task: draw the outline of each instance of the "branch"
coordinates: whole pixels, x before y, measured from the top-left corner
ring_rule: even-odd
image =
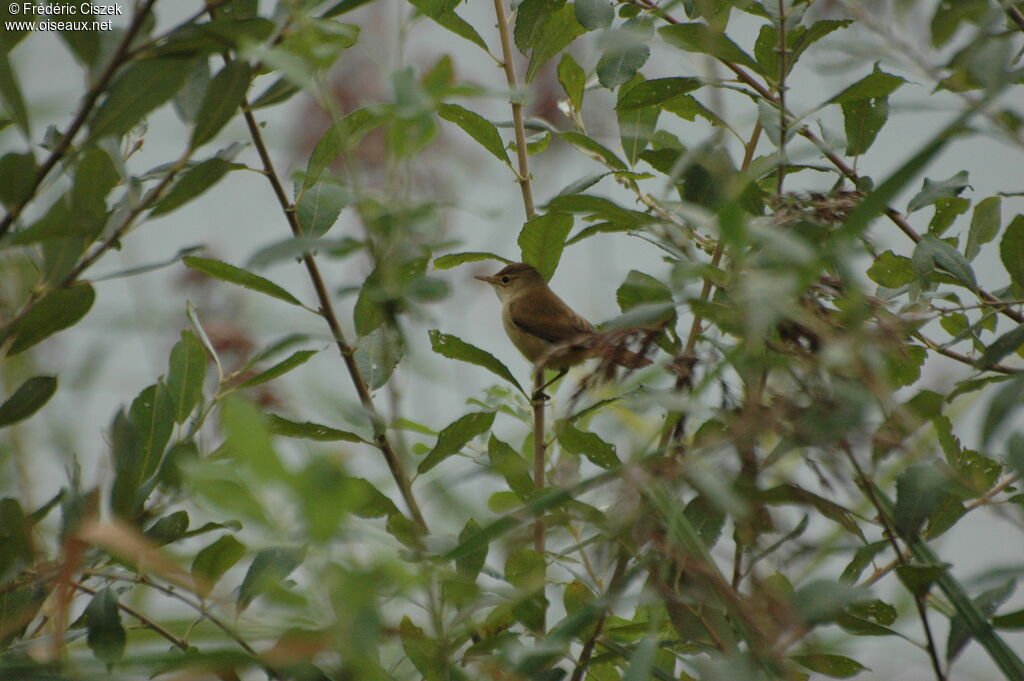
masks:
[[[374,442],[381,452],[414,521],[421,531],[427,532],[427,525],[413,494],[409,479],[396,452],[389,439],[382,419],[374,404],[368,386],[355,361],[353,347],[348,343],[334,310],[328,291],[313,255],[308,252],[301,257],[315,291],[319,306],[319,312],[327,324],[364,409],[369,413],[374,431]],[[293,235],[297,238],[302,237],[302,230],[294,208],[275,169],[260,128],[247,98],[243,98],[242,106],[243,116],[260,159],[266,176]]]
[[[528,220],[535,215],[535,210],[529,173],[525,129],[522,113],[522,94],[518,92],[519,86],[515,71],[511,43],[511,37],[503,0],[494,0],[495,9],[502,49],[502,63],[508,86],[511,91],[511,105],[518,164],[518,182],[521,189],[526,216]]]
[[[146,0],[135,14],[110,60],[93,85],[87,92],[75,117],[47,159],[38,169],[30,189],[19,203],[12,207],[0,222],[0,237],[5,235],[27,205],[35,196],[44,179],[70,149],[74,138],[88,118],[99,97],[104,91],[118,69],[129,58],[129,49],[133,40],[142,27],[156,0]]]
[[[844,443],[842,448],[855,472],[858,481],[869,501],[878,513],[879,521],[882,525],[886,537],[893,548],[900,566],[907,564],[906,560],[897,540],[897,532],[890,522],[886,510],[876,497],[872,481],[866,475],[860,466],[848,444]],[[927,650],[937,681],[946,681],[946,676],[942,669],[935,640],[928,619],[923,595],[915,595],[914,599],[926,638],[927,644]]]
[[[859,186],[861,179],[860,175],[831,150],[809,127],[803,125],[797,133],[817,147],[822,154],[850,181]],[[739,65],[717,57],[718,61],[732,71],[740,81],[752,88],[761,97],[781,108],[781,104],[778,98]],[[885,208],[884,213],[906,236],[916,243],[920,241],[921,237],[898,211],[891,208]],[[623,0],[655,14],[668,23],[674,25],[682,23],[647,0]],[[1024,323],[1024,315],[1004,306],[999,312],[1019,324]],[[999,299],[984,289],[978,288],[975,292],[981,300],[994,304],[1000,303]],[[789,112],[782,111],[785,115],[790,116]]]

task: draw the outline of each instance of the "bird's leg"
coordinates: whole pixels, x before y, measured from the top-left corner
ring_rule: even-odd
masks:
[[[545,401],[550,398],[543,391],[552,384],[556,382],[568,373],[568,368],[562,368],[556,376],[539,387],[535,391],[532,398],[534,402],[538,400]]]

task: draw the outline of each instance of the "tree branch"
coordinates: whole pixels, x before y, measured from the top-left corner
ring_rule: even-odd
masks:
[[[0,237],[4,236],[10,229],[23,210],[34,197],[45,178],[70,149],[74,138],[85,123],[97,101],[119,68],[128,58],[131,44],[142,27],[156,0],[146,0],[133,17],[114,53],[92,87],[88,90],[76,115],[45,162],[39,167],[29,191],[19,203],[12,207],[0,222]]]
[[[330,296],[313,255],[307,252],[301,258],[313,285],[320,309],[320,314],[326,321],[362,405],[370,415],[374,434],[374,442],[382,454],[392,476],[415,523],[421,531],[426,532],[428,528],[411,488],[411,484],[399,458],[388,437],[383,420],[376,408],[366,382],[355,362],[354,349],[347,341],[333,308]],[[243,116],[260,159],[266,176],[293,235],[297,238],[302,237],[302,230],[294,207],[289,199],[274,165],[247,97],[242,104]]]

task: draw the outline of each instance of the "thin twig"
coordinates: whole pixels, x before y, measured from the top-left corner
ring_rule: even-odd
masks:
[[[778,144],[779,150],[779,156],[776,194],[781,197],[783,193],[783,188],[786,171],[786,162],[785,147],[787,134],[786,95],[786,75],[787,67],[785,0],[778,0],[779,26],[779,73],[777,90],[778,94],[780,139]]]
[[[609,608],[605,606],[602,610],[594,626],[594,630],[584,644],[576,663],[570,681],[581,681],[590,663],[598,638],[602,632]],[[606,594],[606,599],[611,599],[622,590],[622,581],[629,559],[628,554],[623,550],[620,554],[615,566]]]
[[[56,285],[41,285],[36,287],[21,308],[6,324],[9,327],[27,314],[50,290],[69,287],[77,281],[85,271],[98,261],[100,257],[112,248],[118,246],[123,238],[133,227],[137,218],[159,200],[182,168],[186,165],[192,154],[190,148],[167,172],[156,186],[149,190],[140,202],[124,218],[121,225],[87,255]]]
[[[88,570],[83,572],[83,576],[132,583],[152,588],[167,596],[183,603],[200,614],[202,618],[208,620],[217,627],[248,654],[254,657],[258,657],[258,652],[236,632],[219,618],[211,614],[201,601],[194,601],[175,589],[158,583],[144,575],[138,576],[117,575],[98,571]],[[283,678],[275,671],[268,668],[268,672],[277,678]]]
[[[525,128],[522,113],[523,103],[514,66],[510,32],[503,0],[494,0],[495,9],[502,49],[502,63],[508,86],[511,91],[511,104],[518,165],[518,182],[520,186],[527,220],[535,215],[531,183],[529,174]]]
[[[127,59],[131,44],[142,27],[156,0],[146,0],[133,17],[114,53],[94,84],[86,93],[75,117],[46,160],[38,169],[31,185],[20,202],[13,206],[0,222],[0,237],[5,235],[24,209],[35,196],[42,183],[49,173],[71,148],[74,138],[85,123],[99,98],[119,68]]]
[[[523,103],[514,66],[511,35],[503,0],[493,0],[502,50],[502,65],[511,94],[510,100],[518,164],[517,179],[521,190],[526,218],[531,219],[535,214],[531,182],[529,173],[525,129],[522,113]],[[545,405],[542,391],[544,386],[544,372],[542,368],[534,370],[534,393],[532,397],[534,441],[534,455],[533,478],[537,489],[542,490],[545,485],[546,444],[544,438]],[[543,558],[545,550],[545,530],[543,514],[539,512],[533,525],[535,551]]]
[[[885,536],[892,547],[901,565],[906,564],[902,550],[898,543],[896,530],[889,521],[889,517],[885,509],[876,497],[872,481],[867,477],[849,446],[844,443],[842,448],[855,472],[858,481],[869,501],[878,513],[879,520],[883,527]],[[937,681],[945,681],[946,677],[941,665],[936,644],[927,615],[926,607],[924,602],[925,596],[914,594],[914,599],[926,638],[926,647]]]
[[[385,424],[376,408],[366,382],[355,361],[355,350],[347,341],[333,308],[330,296],[313,255],[308,252],[301,257],[315,291],[320,309],[320,315],[325,319],[364,409],[369,413],[374,433],[374,442],[382,454],[393,478],[415,523],[421,531],[427,532],[427,525],[414,496],[409,479],[400,460],[387,435]],[[266,176],[293,235],[297,238],[302,237],[302,230],[294,207],[289,199],[271,158],[258,123],[247,98],[243,98],[242,106],[243,116],[260,159]]]
[[[978,368],[977,361],[961,353],[942,346],[936,343],[920,332],[918,332],[912,335],[919,340],[930,349],[942,355],[976,369]],[[995,364],[984,368],[989,371],[1011,375],[1019,374],[1023,370],[1015,368],[1009,367],[1002,364]]]
[[[189,647],[188,643],[173,634],[163,627],[140,612],[129,606],[119,602],[117,608],[137,619],[147,628],[155,632],[183,651],[188,651]],[[93,596],[97,595],[98,591],[73,580],[69,583],[77,590]]]

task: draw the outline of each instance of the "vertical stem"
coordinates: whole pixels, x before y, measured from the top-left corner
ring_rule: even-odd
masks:
[[[786,164],[785,148],[787,132],[786,97],[786,79],[787,65],[785,0],[778,0],[779,24],[779,75],[778,94],[780,138],[779,143],[779,160],[777,182],[777,193],[780,197],[783,192],[783,186],[786,169]]]
[[[545,485],[545,449],[544,436],[545,430],[544,397],[542,392],[544,384],[544,373],[542,368],[535,372],[534,379],[533,407],[534,417],[534,468],[533,475],[535,487],[540,491]],[[545,549],[545,529],[542,514],[539,513],[533,525],[534,533],[534,544],[536,552],[543,557]]]
[[[384,422],[374,404],[369,388],[354,359],[354,349],[347,341],[333,308],[330,295],[312,253],[304,253],[302,260],[315,291],[319,306],[319,312],[326,322],[355,388],[362,406],[370,415],[374,433],[374,443],[382,454],[402,497],[418,529],[426,534],[427,525],[413,493],[411,483],[399,458],[388,436]],[[301,236],[301,226],[270,156],[257,121],[246,98],[242,106],[243,116],[269,182],[294,236]]]
[[[528,167],[525,128],[522,115],[523,101],[523,95],[517,91],[519,86],[514,66],[510,32],[507,17],[504,8],[504,0],[494,0],[495,9],[502,49],[502,60],[508,86],[512,92],[510,101],[511,105],[518,164],[518,182],[521,189],[526,216],[528,220],[535,215],[535,210]]]
[[[510,100],[518,164],[517,179],[520,186],[526,217],[530,220],[535,214],[528,164],[525,128],[522,115],[523,101],[514,67],[511,36],[503,0],[494,0],[494,4],[502,50],[502,62],[508,86],[512,92]],[[534,481],[538,490],[544,488],[545,456],[544,399],[542,391],[544,386],[544,369],[537,369],[534,375],[534,392],[532,396],[534,441]],[[545,528],[542,514],[538,514],[533,524],[535,549],[542,558],[545,550]],[[543,634],[543,625],[538,635]]]

